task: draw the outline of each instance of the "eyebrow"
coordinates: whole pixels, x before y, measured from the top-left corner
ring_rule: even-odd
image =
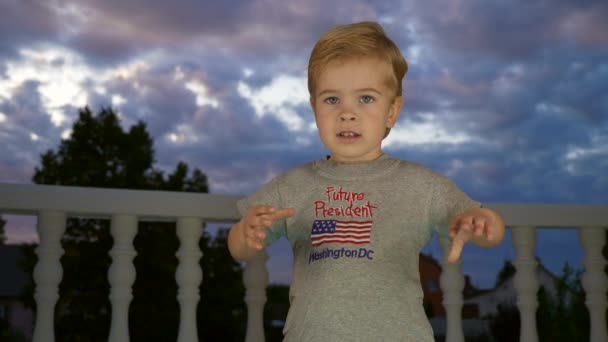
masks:
[[[354,91],[359,93],[364,92],[373,92],[379,94],[381,94],[382,93],[378,90],[374,88],[360,88],[362,89],[357,89]],[[317,97],[319,97],[326,94],[338,93],[339,91],[337,90],[331,89],[327,89],[318,93]]]
[[[382,93],[378,90],[374,88],[365,88],[356,90],[358,92],[374,92],[378,94],[380,94]]]

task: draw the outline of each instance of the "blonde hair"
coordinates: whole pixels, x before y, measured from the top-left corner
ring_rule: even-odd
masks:
[[[401,52],[394,42],[388,37],[382,27],[376,22],[367,21],[345,25],[339,25],[326,32],[315,45],[311,53],[308,66],[308,89],[311,97],[314,97],[315,85],[319,75],[328,64],[334,61],[344,60],[357,57],[375,57],[381,60],[389,63],[392,67],[396,89],[396,96],[402,96],[402,81],[408,69],[407,63]]]

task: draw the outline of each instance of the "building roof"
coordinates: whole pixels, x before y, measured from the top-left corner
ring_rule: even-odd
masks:
[[[467,274],[463,274],[465,282],[465,286],[463,290],[463,297],[466,298],[475,296],[484,293],[491,291],[491,289],[480,289],[474,286],[471,281],[471,277]],[[442,266],[438,260],[434,258],[431,253],[425,254],[421,252],[419,255],[420,264],[420,268],[431,267],[435,268],[442,272]],[[436,280],[439,282],[439,279]]]
[[[19,266],[24,257],[22,250],[22,246],[14,245],[0,245],[0,297],[14,297],[18,296],[21,290],[28,282],[28,278],[26,273]]]

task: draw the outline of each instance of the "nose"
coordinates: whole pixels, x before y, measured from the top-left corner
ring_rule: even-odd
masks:
[[[352,111],[348,110],[345,110],[341,112],[339,117],[340,121],[354,121],[356,120],[356,116]]]

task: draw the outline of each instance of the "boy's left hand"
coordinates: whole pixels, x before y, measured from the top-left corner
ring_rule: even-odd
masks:
[[[498,245],[502,240],[504,236],[504,225],[501,218],[497,214],[490,210],[485,208],[472,208],[454,218],[450,223],[448,232],[452,240],[452,245],[447,260],[450,264],[455,262],[460,258],[465,243],[471,241],[476,244],[483,247],[492,247]]]

